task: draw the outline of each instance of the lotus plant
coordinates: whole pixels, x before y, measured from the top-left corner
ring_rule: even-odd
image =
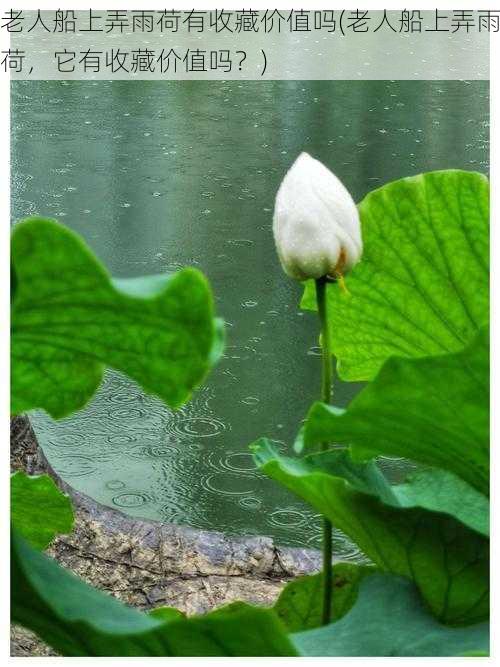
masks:
[[[314,279],[321,329],[322,361],[322,401],[331,404],[333,377],[330,344],[330,334],[326,303],[326,289],[328,282],[340,281],[343,286],[343,276],[361,259],[362,245],[360,219],[355,202],[339,178],[321,163],[306,153],[301,153],[285,176],[279,188],[276,198],[273,222],[273,231],[278,255],[285,273],[291,278],[301,281]],[[323,624],[330,623],[332,588],[332,523],[324,517],[323,524]],[[328,443],[323,443],[322,452],[328,448]]]

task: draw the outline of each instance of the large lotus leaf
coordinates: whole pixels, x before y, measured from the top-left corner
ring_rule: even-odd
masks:
[[[404,482],[391,488],[400,507],[421,507],[432,511],[444,513],[454,517],[470,528],[487,537],[489,536],[489,501],[487,497],[450,472],[434,468],[430,468],[411,473]]]
[[[282,484],[310,504],[353,540],[370,559],[382,570],[413,579],[436,617],[446,623],[463,624],[481,621],[488,617],[489,565],[489,541],[451,516],[425,509],[428,497],[418,497],[409,501],[407,493],[402,495],[404,502],[387,482],[373,461],[363,464],[353,462],[347,450],[334,450],[300,459],[280,456],[269,441],[262,439],[252,446],[257,464],[264,473]]]
[[[16,472],[11,477],[10,495],[11,499],[11,518],[12,524],[27,541],[34,547],[41,550],[46,548],[57,534],[71,532],[73,525],[73,512],[71,502],[68,496],[62,493],[49,475],[29,476],[22,472]]]
[[[353,399],[345,412],[320,403],[314,405],[310,413],[302,435],[307,450],[322,441],[350,445],[354,458],[361,459],[378,455],[400,456],[451,471],[483,493],[489,495],[489,351],[488,330],[485,326],[464,350],[454,354],[418,359],[393,358],[387,361],[375,379]]]
[[[93,588],[42,554],[35,551],[18,535],[14,534],[12,539],[11,562],[11,600],[12,620],[31,630],[56,650],[66,656],[293,656],[297,654],[281,623],[272,610],[237,603],[204,616],[174,620],[176,615],[170,614],[157,618],[126,606],[110,596]]]
[[[148,612],[148,615],[156,619],[169,622],[174,620],[178,620],[186,617],[185,613],[184,613],[177,609],[172,607],[168,607],[164,606],[155,608]]]
[[[89,249],[75,233],[51,220],[32,218],[15,225],[12,237],[12,261],[15,286],[11,315],[12,331],[12,413],[17,414],[35,408],[43,408],[56,419],[82,408],[93,394],[101,380],[104,368],[108,366],[123,372],[142,386],[145,391],[156,395],[173,408],[187,400],[216,360],[221,348],[220,326],[214,318],[211,292],[206,280],[199,271],[189,268],[170,276],[157,276],[113,282]]]
[[[358,598],[352,609],[340,620],[330,625],[291,635],[301,655],[338,657],[427,656],[448,656],[487,655],[489,650],[489,631],[487,622],[462,628],[451,628],[437,622],[429,613],[412,583],[400,577],[384,574],[374,574],[361,581]]]
[[[339,285],[329,285],[327,299],[331,324],[332,350],[337,359],[340,378],[351,381],[371,380],[389,356],[419,357],[457,351],[469,343],[478,328],[488,320],[489,250],[489,186],[487,178],[478,173],[451,170],[429,173],[392,182],[368,194],[359,206],[364,248],[362,260],[346,278],[346,291]],[[306,285],[302,307],[316,310],[314,283]]]
[[[323,598],[322,593],[323,573],[296,578],[287,584],[281,593],[273,608],[286,627],[289,632],[297,632],[322,626],[322,608]],[[358,565],[351,563],[338,563],[332,567],[333,589],[330,617],[332,621],[342,618],[354,604],[358,595],[359,584],[365,576],[372,574],[376,570],[372,566]]]

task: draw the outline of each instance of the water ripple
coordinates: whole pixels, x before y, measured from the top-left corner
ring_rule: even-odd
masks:
[[[147,493],[123,493],[113,497],[112,502],[117,506],[123,508],[135,508],[151,502],[151,497],[146,494]]]
[[[225,431],[227,427],[222,421],[209,417],[190,417],[171,424],[171,431],[181,436],[186,436],[198,438],[207,438],[216,436]]]
[[[62,477],[78,477],[92,474],[97,471],[97,467],[91,458],[80,455],[75,455],[62,458],[59,459],[57,470]]]
[[[202,485],[204,489],[212,493],[230,496],[237,496],[250,494],[255,492],[255,478],[249,476],[239,475],[234,475],[223,472],[219,472],[208,476],[202,480]]]

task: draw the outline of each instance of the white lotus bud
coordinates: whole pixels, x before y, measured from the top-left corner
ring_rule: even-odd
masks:
[[[291,277],[298,280],[316,279],[328,275],[333,277],[339,274],[343,275],[360,259],[362,252],[362,244],[359,215],[356,205],[348,191],[338,178],[320,162],[306,153],[301,153],[283,179],[276,197],[273,225],[274,237],[279,257],[284,270]]]

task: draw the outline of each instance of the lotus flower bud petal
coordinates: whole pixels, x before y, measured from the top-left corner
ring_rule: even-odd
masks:
[[[294,163],[283,179],[276,197],[273,225],[274,237],[279,257],[284,270],[289,276],[300,281],[345,273],[360,259],[362,252],[362,242],[359,215],[356,205],[348,191],[339,179],[320,162],[303,152]]]

